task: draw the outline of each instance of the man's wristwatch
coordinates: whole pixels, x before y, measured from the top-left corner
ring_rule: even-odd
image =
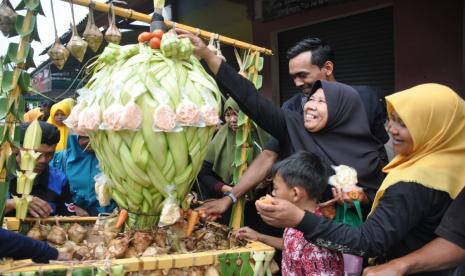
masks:
[[[228,191],[226,192],[222,195],[227,196],[230,198],[231,198],[233,204],[237,202],[237,199],[232,192],[233,191]]]

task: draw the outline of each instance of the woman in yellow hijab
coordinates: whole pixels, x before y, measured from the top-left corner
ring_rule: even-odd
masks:
[[[377,256],[385,256],[388,260],[403,256],[422,247],[436,237],[434,232],[449,205],[465,185],[465,102],[450,88],[437,84],[423,84],[386,97],[389,118],[388,131],[392,137],[394,149],[398,155],[383,169],[388,174],[375,196],[371,214],[363,225],[357,228],[333,222],[329,220],[298,209],[288,203],[275,201],[272,208],[257,206],[263,219],[274,225],[284,227],[293,226],[304,233],[307,240],[322,246],[326,246],[346,253],[372,257]],[[294,216],[296,221],[283,222]],[[444,270],[437,275],[444,275]]]
[[[24,122],[31,122],[35,120],[36,119],[41,120],[41,118],[44,114],[41,112],[40,108],[34,108],[25,113],[23,117]]]
[[[57,152],[61,150],[66,148],[66,145],[68,133],[68,128],[63,122],[69,115],[71,111],[75,104],[74,100],[70,98],[67,98],[55,104],[51,108],[50,115],[47,122],[54,125],[59,129],[60,133],[60,140],[56,148]]]

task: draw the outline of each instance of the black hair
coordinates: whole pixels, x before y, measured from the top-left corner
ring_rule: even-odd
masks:
[[[273,165],[271,173],[273,178],[278,174],[280,175],[289,188],[296,187],[301,187],[305,189],[309,198],[319,200],[321,196],[326,189],[330,172],[329,165],[317,155],[313,153],[302,151],[300,151]]]
[[[291,59],[304,52],[311,51],[311,58],[310,63],[317,66],[322,69],[326,61],[330,61],[335,64],[335,54],[330,45],[327,44],[322,40],[318,38],[307,38],[300,41],[290,48],[287,52],[287,59]]]
[[[52,101],[48,100],[45,100],[40,103],[40,107],[46,107],[44,106],[48,107],[51,107],[54,103]]]
[[[38,121],[40,125],[42,131],[41,144],[45,144],[50,146],[58,143],[60,139],[60,133],[56,126],[53,125],[42,121]],[[20,140],[21,146],[23,143],[25,134],[27,127],[31,124],[29,123],[22,123],[20,126]]]

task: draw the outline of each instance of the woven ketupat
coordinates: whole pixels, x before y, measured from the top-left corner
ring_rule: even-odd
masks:
[[[214,79],[206,73],[200,63],[192,54],[168,58],[164,56],[160,50],[153,50],[143,44],[121,46],[110,44],[105,50],[93,66],[94,73],[86,87],[80,91],[79,103],[67,120],[67,124],[77,132],[88,134],[101,166],[102,170],[109,179],[112,196],[119,206],[129,211],[129,227],[136,229],[150,228],[157,223],[162,209],[166,202],[182,203],[190,189],[193,181],[199,171],[215,126],[219,120],[220,93]]]

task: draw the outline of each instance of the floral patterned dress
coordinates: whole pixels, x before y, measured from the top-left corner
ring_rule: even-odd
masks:
[[[308,242],[304,237],[304,233],[293,228],[286,228],[283,235],[283,241],[284,245],[282,261],[282,275],[287,276],[332,275],[336,276],[340,275],[344,275],[344,267],[342,254],[338,252],[329,250],[325,248],[320,247]],[[317,215],[322,215],[318,209],[315,213]]]

